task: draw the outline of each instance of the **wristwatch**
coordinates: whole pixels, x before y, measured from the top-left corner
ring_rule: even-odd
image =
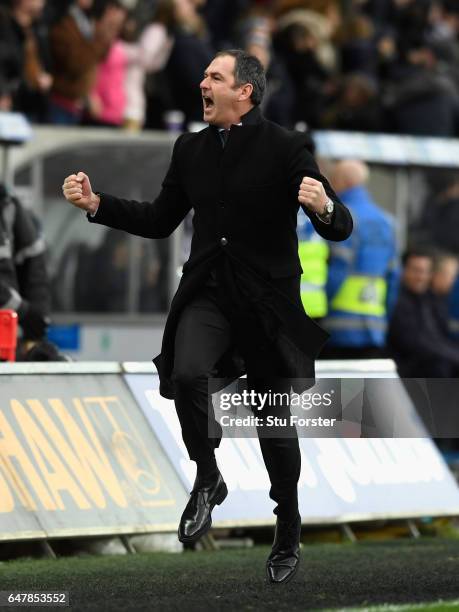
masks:
[[[325,222],[330,222],[332,213],[333,213],[334,209],[334,202],[329,198],[326,204],[325,205],[325,210],[323,214],[316,213],[319,219]]]

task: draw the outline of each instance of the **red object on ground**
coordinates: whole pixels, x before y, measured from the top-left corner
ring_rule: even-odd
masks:
[[[18,319],[17,313],[13,310],[5,309],[7,310],[0,310],[0,361],[10,361],[14,362],[16,358],[17,333]]]

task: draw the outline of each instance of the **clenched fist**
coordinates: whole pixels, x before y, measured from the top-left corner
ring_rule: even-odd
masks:
[[[65,178],[62,188],[64,196],[70,203],[79,208],[93,214],[97,211],[100,201],[100,197],[93,193],[89,179],[89,178],[84,172],[79,172],[77,175],[73,174]]]
[[[305,205],[310,210],[321,215],[326,212],[325,207],[328,201],[328,197],[325,191],[323,184],[319,181],[309,177],[304,177],[300,185],[298,196],[299,202]]]

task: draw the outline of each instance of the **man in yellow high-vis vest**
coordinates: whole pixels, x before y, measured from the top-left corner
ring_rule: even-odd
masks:
[[[399,281],[399,267],[395,229],[392,217],[375,204],[365,186],[369,176],[369,169],[365,163],[355,160],[342,160],[335,165],[331,179],[335,189],[350,210],[354,221],[354,231],[350,238],[338,244],[330,243],[330,254],[327,279],[328,313],[324,323],[331,336],[321,356],[331,358],[362,358],[383,357],[385,353],[387,317],[397,297]]]

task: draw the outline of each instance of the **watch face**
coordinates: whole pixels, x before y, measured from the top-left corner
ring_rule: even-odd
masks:
[[[329,200],[326,205],[326,210],[328,213],[332,213],[333,212],[334,206],[333,202]]]

